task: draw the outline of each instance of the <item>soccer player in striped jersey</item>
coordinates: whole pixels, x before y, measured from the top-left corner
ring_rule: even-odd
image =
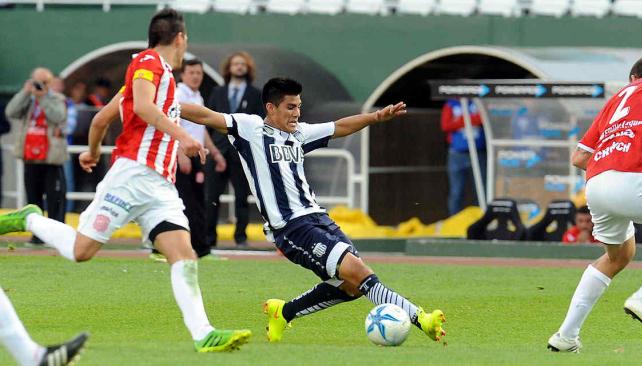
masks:
[[[106,110],[112,111],[114,103],[120,102],[120,110],[123,121],[123,131],[116,141],[112,167],[98,186],[94,200],[80,216],[78,231],[65,224],[43,217],[40,208],[31,204],[18,211],[0,217],[0,233],[19,231],[31,231],[69,260],[80,262],[90,260],[117,229],[133,220],[142,227],[144,241],[149,241],[165,256],[171,267],[171,282],[174,296],[182,313],[184,322],[192,337],[197,352],[231,351],[245,343],[251,335],[250,330],[218,330],[211,325],[205,312],[198,282],[196,257],[191,247],[188,221],[183,212],[183,204],[174,185],[179,146],[188,157],[200,156],[203,163],[207,151],[179,125],[180,110],[175,97],[175,83],[171,68],[181,66],[187,45],[186,29],[182,15],[171,9],[164,9],[155,14],[150,22],[148,35],[149,47],[133,58],[126,72],[125,87],[119,100],[112,100]],[[89,150],[79,156],[81,167],[91,170],[100,157],[100,143],[108,124],[101,122],[102,115],[99,111],[90,128]]]
[[[288,323],[295,319],[365,295],[373,304],[392,303],[398,305],[407,312],[412,322],[432,339],[438,341],[445,333],[442,328],[444,313],[438,309],[428,313],[401,295],[387,287],[362,260],[350,240],[329,217],[316,201],[314,193],[307,182],[304,171],[304,154],[326,146],[329,140],[350,135],[372,124],[386,121],[406,113],[406,106],[403,102],[369,113],[342,118],[334,122],[311,124],[300,122],[302,85],[292,79],[277,78],[267,81],[261,96],[268,112],[264,121],[259,115],[236,114],[223,114],[193,105],[182,105],[182,118],[205,124],[226,134],[240,156],[245,173],[261,214],[265,221],[265,233],[290,261],[314,272],[322,281],[313,288],[288,302],[276,298],[265,301],[264,308],[269,320],[267,336],[270,342],[279,342]]]

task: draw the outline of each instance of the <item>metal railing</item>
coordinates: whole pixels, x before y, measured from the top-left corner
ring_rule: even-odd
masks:
[[[306,155],[306,158],[336,158],[345,160],[347,173],[346,178],[346,196],[315,196],[318,202],[324,204],[344,204],[351,208],[355,207],[355,187],[360,181],[355,172],[355,160],[351,153],[345,150],[328,148],[321,150],[316,150]],[[22,207],[25,203],[24,164],[21,159],[15,159],[16,167],[16,174],[15,178],[16,190],[3,190],[3,196],[16,199],[16,203],[17,207]],[[66,198],[69,200],[90,201],[94,198],[95,192],[73,192],[66,192]],[[84,152],[89,148],[85,145],[72,145],[68,147],[69,154],[78,154]],[[225,194],[220,196],[220,202],[227,203],[234,203],[234,194]],[[115,146],[103,146],[101,150],[101,154],[106,155],[111,154]],[[4,145],[1,150],[9,151],[13,151],[13,145]],[[253,203],[255,202],[254,196],[250,196],[247,201]]]

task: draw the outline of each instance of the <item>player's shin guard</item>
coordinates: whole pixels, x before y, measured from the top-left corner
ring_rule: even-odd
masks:
[[[311,289],[292,300],[284,304],[282,311],[283,317],[289,322],[295,318],[301,317],[307,315],[323,310],[340,303],[354,300],[356,298],[348,294],[339,288],[327,282],[321,282]]]
[[[359,289],[370,301],[376,305],[385,304],[387,303],[394,304],[406,311],[412,323],[421,329],[421,327],[417,320],[418,318],[418,307],[407,299],[406,298],[391,290],[381,283],[376,275],[372,274],[362,281],[359,287]]]
[[[194,340],[200,340],[209,334],[213,329],[207,317],[203,304],[200,288],[198,282],[198,268],[196,260],[182,260],[174,263],[171,267],[171,281],[174,294],[176,300],[182,313],[184,321]]]

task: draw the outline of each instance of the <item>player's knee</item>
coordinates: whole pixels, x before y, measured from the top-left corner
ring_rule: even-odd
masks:
[[[358,287],[362,281],[370,275],[374,273],[362,260],[351,253],[347,253],[340,264],[338,272],[341,279],[349,283],[354,286]]]
[[[88,250],[75,248],[74,253],[74,255],[76,262],[83,262],[88,261],[93,258],[94,254],[94,253]]]
[[[75,241],[74,246],[74,257],[77,262],[84,262],[89,260],[93,258],[102,245],[101,243],[90,238],[82,235],[83,234],[78,234]]]

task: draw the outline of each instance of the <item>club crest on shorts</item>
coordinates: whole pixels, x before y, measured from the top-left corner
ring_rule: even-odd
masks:
[[[313,254],[317,256],[317,257],[321,257],[326,253],[327,247],[327,246],[321,243],[317,243],[313,245],[313,249],[312,250]]]
[[[97,231],[102,233],[106,231],[109,226],[110,222],[110,218],[107,216],[98,214],[96,217],[93,224],[93,228]]]

